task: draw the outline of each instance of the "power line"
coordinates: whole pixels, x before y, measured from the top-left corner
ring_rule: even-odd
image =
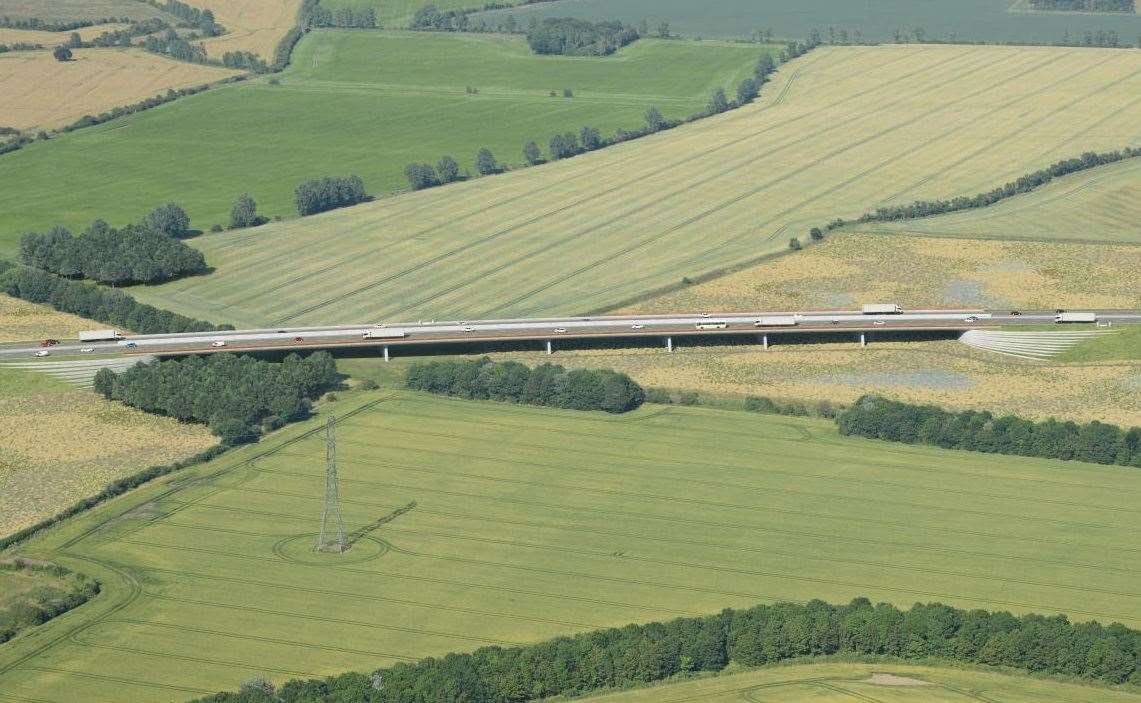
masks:
[[[336,464],[335,417],[329,416],[326,426],[326,469],[325,498],[319,535],[314,550],[342,553],[348,548],[341,509]]]

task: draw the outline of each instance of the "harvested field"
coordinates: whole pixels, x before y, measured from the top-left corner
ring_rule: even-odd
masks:
[[[46,624],[35,639],[0,647],[0,690],[19,700],[155,703],[206,695],[260,674],[274,680],[372,668],[429,655],[540,640],[595,628],[700,614],[782,599],[846,602],[857,595],[901,605],[938,600],[959,607],[1070,615],[1070,619],[1141,624],[1136,559],[1141,540],[1136,524],[1141,473],[1116,467],[951,451],[840,437],[831,422],[692,408],[650,406],[622,416],[453,400],[405,393],[352,392],[332,404],[337,414],[337,459],[346,529],[352,532],[415,500],[417,505],[339,555],[313,552],[324,482],[323,416],[287,428],[259,442],[151,484],[28,541],[20,550],[82,571],[104,583],[102,595],[71,618]],[[971,676],[879,663],[821,675],[884,702],[959,700],[946,691]],[[1041,701],[1057,682],[989,675],[982,680],[995,701]],[[877,671],[931,680],[924,698],[913,688],[861,683]],[[1106,701],[1102,689],[1075,687],[1070,701]],[[620,694],[650,701],[674,700],[657,688]],[[680,685],[701,687],[733,679],[715,678]]]
[[[877,342],[873,334],[866,350],[856,342],[809,345],[783,345],[777,340],[767,353],[756,346],[679,346],[672,355],[662,350],[591,350],[559,352],[553,360],[566,366],[605,367],[625,372],[644,385],[733,396],[758,395],[798,401],[849,403],[866,393],[878,393],[901,401],[936,404],[947,408],[987,410],[997,414],[1015,414],[1041,419],[1055,417],[1085,422],[1095,419],[1121,425],[1138,425],[1141,414],[1141,394],[1136,393],[1137,361],[1123,358],[1084,362],[1027,362],[971,348],[956,341],[926,342]],[[552,360],[542,353],[509,355],[532,364]]]
[[[31,303],[0,293],[0,342],[27,341],[48,338],[74,338],[79,331],[99,328],[99,323],[76,316],[56,311],[47,306]]]
[[[566,161],[241,232],[205,236],[196,241],[217,273],[145,290],[139,296],[159,306],[198,317],[244,324],[297,324],[442,317],[466,318],[582,312],[605,308],[683,279],[747,262],[784,249],[789,238],[836,216],[854,216],[881,203],[971,193],[1088,149],[1110,149],[1141,140],[1141,52],[1032,47],[896,46],[823,48],[783,68],[759,104],[665,133]]]
[[[257,54],[270,64],[274,61],[276,48],[283,37],[296,23],[301,0],[210,0],[209,7],[214,11],[217,21],[226,28],[227,34],[203,41],[210,57],[220,59],[224,53],[234,51],[247,51]]]
[[[39,373],[0,367],[0,436],[6,438],[0,451],[0,535],[6,535],[41,520],[102,489],[108,482],[151,466],[190,456],[217,443],[203,426],[181,424],[174,420],[151,415],[118,404]]]
[[[884,665],[829,663],[780,666],[695,681],[672,683],[646,689],[582,698],[591,703],[657,703],[661,701],[716,703],[742,703],[754,701],[769,703],[853,703],[857,701],[880,703],[977,703],[985,700],[1006,703],[1042,703],[1046,701],[1073,703],[1139,703],[1141,695],[1131,690],[1111,690],[1099,687],[1030,678],[1026,675],[907,665],[892,665],[892,670],[904,675],[881,673]]]
[[[168,15],[145,3],[137,0],[0,0],[0,17],[6,16],[15,19],[36,18],[47,21],[97,20],[111,18],[127,18],[131,20],[140,20],[155,17],[162,17],[170,19]]]
[[[232,70],[165,59],[139,50],[107,49],[82,49],[74,51],[75,59],[67,62],[55,61],[50,51],[16,52],[0,55],[0,93],[6,97],[0,105],[0,124],[23,129],[61,127],[87,114],[97,114],[115,107],[131,104],[173,88],[181,88],[213,82],[240,73]]]
[[[992,206],[939,216],[898,222],[856,225],[851,229],[915,233],[942,236],[1015,240],[1141,243],[1141,158],[1134,158],[1111,165],[1066,176],[1036,191],[1006,200]]]
[[[1141,246],[1032,242],[968,241],[950,238],[838,232],[819,245],[716,279],[628,306],[628,312],[771,310],[837,308],[884,300],[899,301],[909,307],[1053,308],[1141,309]]]
[[[68,42],[71,32],[53,32],[15,29],[0,27],[0,44],[8,44],[25,43],[40,44],[46,48],[50,48]],[[129,25],[119,24],[102,24],[75,30],[83,40],[88,41],[104,33],[124,28]]]

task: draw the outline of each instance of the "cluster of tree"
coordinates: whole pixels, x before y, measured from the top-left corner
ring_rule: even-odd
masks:
[[[202,253],[156,229],[141,225],[130,225],[116,229],[97,219],[81,236],[74,236],[65,228],[55,227],[42,234],[33,232],[26,233],[20,240],[20,258],[24,264],[69,278],[84,278],[114,285],[168,281],[183,275],[204,272],[207,266]]]
[[[904,443],[936,445],[943,448],[1141,467],[1141,428],[1134,427],[1128,430],[1095,421],[1083,425],[1051,419],[1041,423],[1011,415],[996,418],[990,412],[970,411],[952,412],[933,406],[912,405],[869,394],[863,397],[836,417],[840,433]]]
[[[406,166],[405,173],[407,179],[412,190],[419,190],[456,181],[462,178],[458,162],[450,156],[443,156],[435,166],[427,163],[411,163]]]
[[[781,51],[779,58],[781,63],[786,63],[805,54],[820,45],[821,42],[818,31],[813,30],[812,36],[806,41],[793,41],[787,44]]]
[[[618,49],[635,41],[640,37],[636,29],[616,21],[591,22],[574,18],[547,18],[531,26],[526,34],[528,43],[533,51],[538,54],[546,54],[576,56],[598,56],[609,55]]]
[[[1134,13],[1136,9],[1134,0],[1030,0],[1031,7],[1036,10],[1055,11],[1106,12]]]
[[[860,217],[859,222],[905,220],[988,206],[1007,198],[1031,191],[1050,182],[1057,177],[1134,157],[1141,156],[1141,148],[1127,147],[1123,150],[1101,153],[1087,152],[1078,157],[1059,161],[1046,168],[1030,173],[991,191],[970,196],[961,196],[949,200],[917,201],[908,205],[881,207]]]
[[[71,31],[82,28],[106,24],[129,24],[132,20],[127,17],[110,17],[95,19],[61,20],[44,20],[36,17],[26,18],[5,16],[0,16],[0,27],[15,29],[54,32],[60,32]]]
[[[130,105],[116,107],[109,111],[94,115],[86,115],[74,122],[62,128],[61,131],[67,132],[104,123],[120,117],[139,112],[171,102],[181,97],[196,94],[209,89],[214,84],[206,84],[180,89],[169,89],[166,93],[152,97]],[[233,76],[220,81],[216,84],[230,83],[244,80],[245,76]]]
[[[862,30],[858,29],[849,30],[845,28],[838,28],[830,25],[827,27],[828,39],[828,43],[845,45],[850,44],[863,44],[863,34]]]
[[[829,418],[834,418],[837,414],[837,408],[831,403],[827,401],[821,401],[813,405],[798,401],[781,401],[762,396],[747,396],[744,402],[744,409],[751,412],[803,417],[814,416]]]
[[[205,48],[200,44],[194,44],[179,36],[172,28],[160,35],[148,35],[142,46],[149,52],[168,56],[175,59],[195,63],[208,63],[208,58]]]
[[[469,13],[465,10],[442,10],[434,4],[428,4],[419,8],[414,15],[409,27],[415,30],[438,31],[467,31],[470,27]]]
[[[1114,48],[1123,45],[1116,30],[1088,30],[1074,36],[1067,30],[1058,45],[1069,46]],[[1138,36],[1138,48],[1141,48],[1141,36]]]
[[[518,362],[493,362],[486,357],[479,360],[467,361],[438,361],[410,366],[405,383],[410,389],[471,399],[482,399],[579,410],[602,410],[612,413],[624,413],[641,406],[645,398],[644,390],[626,375],[606,369],[591,370],[581,369],[569,371],[558,365],[542,364],[532,369]]]
[[[148,35],[170,29],[169,25],[160,18],[151,18],[139,22],[135,22],[123,29],[107,31],[102,33],[88,42],[83,42],[79,34],[73,34],[69,43],[72,48],[91,47],[114,47],[119,46],[123,47],[130,46],[134,38]]]
[[[7,294],[30,302],[49,305],[57,310],[106,323],[114,327],[128,329],[143,334],[194,332],[233,329],[231,325],[215,325],[140,303],[120,290],[110,290],[63,278],[39,269],[17,266],[4,270],[0,266],[0,290]]]
[[[99,582],[55,564],[45,564],[16,558],[11,561],[0,562],[0,570],[11,571],[32,571],[51,575],[55,583],[38,587],[0,608],[0,645],[13,638],[22,630],[39,625],[81,605],[100,593]]]
[[[157,0],[149,0],[149,4],[161,10],[182,20],[181,25],[192,28],[206,36],[216,36],[224,33],[224,29],[216,23],[213,12],[208,9],[202,9],[178,0],[166,0],[161,3]]]
[[[593,631],[519,647],[485,647],[470,653],[396,664],[368,673],[347,673],[322,679],[290,680],[279,688],[248,686],[238,693],[221,693],[197,699],[195,703],[520,703],[555,696],[574,697],[602,689],[643,685],[681,674],[722,671],[730,663],[752,667],[800,657],[835,655],[892,657],[907,660],[938,659],[1011,668],[1117,684],[1132,680],[1141,684],[1137,671],[1141,657],[1141,632],[1120,624],[1072,623],[1064,616],[1014,615],[1006,612],[968,611],[937,603],[917,604],[906,610],[858,597],[846,605],[832,605],[816,599],[805,604],[781,602],[742,610],[726,609],[717,614]]]
[[[106,398],[119,401],[147,412],[169,416],[185,422],[203,422],[228,445],[254,441],[263,433],[309,415],[311,400],[338,383],[339,379],[332,356],[326,352],[318,352],[307,357],[291,354],[278,364],[236,354],[223,353],[138,364],[118,374],[104,367],[94,377],[94,390]]]
[[[311,25],[315,27],[368,28],[375,28],[377,24],[376,8],[370,7],[358,10],[350,7],[340,7],[334,10],[317,6],[312,13],[310,20]]]
[[[345,177],[329,177],[307,180],[295,188],[295,201],[298,213],[303,216],[322,212],[363,202],[369,199],[364,190],[363,180],[357,175]]]
[[[70,47],[66,45],[58,45],[53,50],[52,54],[55,59],[60,62],[64,62],[72,60],[73,56],[73,53]]]
[[[10,138],[0,143],[0,155],[18,150],[27,144],[31,143],[32,139],[26,135],[17,133],[16,136]]]
[[[256,203],[248,193],[243,193],[235,203],[231,211],[229,229],[237,229],[260,226],[268,221],[268,219],[258,214]]]
[[[245,51],[232,51],[223,53],[222,61],[223,65],[229,68],[244,70],[248,70],[257,73],[266,73],[271,69],[262,58],[253,52]]]
[[[14,51],[27,51],[40,50],[44,48],[43,45],[36,43],[19,42],[11,44],[0,44],[0,53],[6,53]]]

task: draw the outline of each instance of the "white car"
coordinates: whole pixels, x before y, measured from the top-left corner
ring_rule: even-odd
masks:
[[[980,319],[976,316],[972,315],[964,318],[964,321],[968,323],[977,323]]]
[[[215,348],[225,347],[227,342],[220,340],[211,343],[211,346]]]
[[[557,328],[556,327],[553,331],[556,333],[566,333],[568,329],[561,327]]]
[[[461,328],[465,332],[473,332],[477,329],[473,326],[469,325],[465,325]]]
[[[83,353],[92,353],[96,350],[95,349],[94,347],[84,347],[79,350]]]
[[[34,352],[34,356],[37,357],[46,357],[50,355],[50,352],[46,350],[39,350]]]
[[[644,325],[640,323],[635,323],[631,325],[631,329],[636,330],[640,330],[644,328]]]
[[[885,321],[881,320],[875,320],[874,322],[873,320],[873,325],[880,326],[886,325]]]
[[[707,312],[703,312],[700,314],[702,318],[708,318],[712,315],[711,314]]]

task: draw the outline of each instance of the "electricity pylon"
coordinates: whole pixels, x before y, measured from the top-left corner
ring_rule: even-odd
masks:
[[[342,553],[347,549],[345,530],[342,516],[336,465],[336,450],[334,430],[335,421],[333,416],[329,416],[326,427],[326,478],[324,507],[322,512],[320,532],[314,550]]]

